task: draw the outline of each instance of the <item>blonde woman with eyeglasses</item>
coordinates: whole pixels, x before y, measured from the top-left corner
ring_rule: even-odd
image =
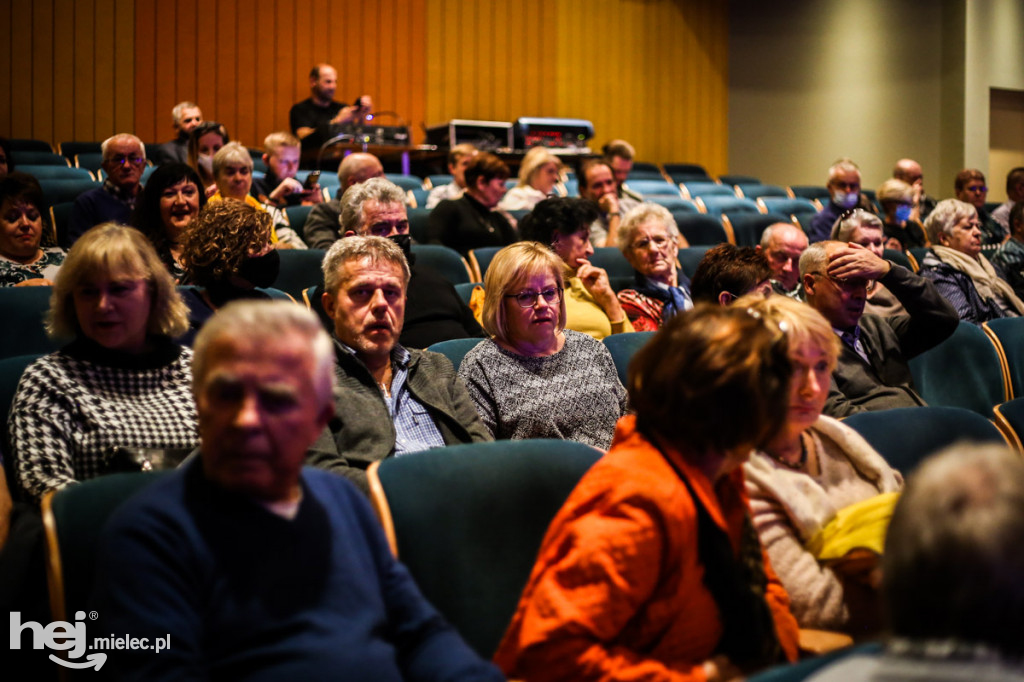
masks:
[[[612,358],[602,343],[585,334],[565,329],[565,299],[562,278],[563,261],[547,247],[536,242],[520,242],[498,251],[486,273],[483,327],[490,337],[476,346],[462,361],[459,372],[485,425],[495,439],[555,438],[574,440],[607,450],[617,421],[626,409],[625,391],[620,382]]]

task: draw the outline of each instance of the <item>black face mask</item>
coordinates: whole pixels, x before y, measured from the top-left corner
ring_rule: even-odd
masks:
[[[242,261],[237,273],[238,276],[259,288],[269,287],[276,281],[280,268],[280,255],[276,249],[272,249],[262,256],[251,256]]]
[[[408,234],[397,234],[386,237],[402,249],[407,261],[411,266],[414,262],[415,258],[411,251],[411,236]]]

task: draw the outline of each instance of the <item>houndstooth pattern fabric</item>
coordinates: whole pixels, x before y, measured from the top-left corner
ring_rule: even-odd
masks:
[[[196,409],[190,388],[192,351],[183,347],[177,358],[160,368],[130,369],[106,366],[75,358],[61,351],[43,357],[28,367],[20,380],[9,418],[11,446],[20,486],[37,499],[46,491],[102,474],[103,456],[113,447],[189,448],[198,445]]]
[[[626,409],[626,392],[619,380],[611,355],[605,346],[588,335],[565,329],[565,343],[561,351],[551,356],[533,358],[510,353],[491,340],[481,342],[465,356],[458,370],[484,423],[496,439],[554,438],[577,441],[607,450],[611,442],[616,422]]]

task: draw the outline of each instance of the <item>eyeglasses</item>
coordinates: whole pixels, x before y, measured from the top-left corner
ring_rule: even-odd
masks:
[[[525,291],[514,294],[505,295],[504,298],[514,298],[521,308],[530,308],[534,306],[539,296],[548,304],[555,304],[561,300],[562,289],[553,287],[544,290],[540,292]]]
[[[857,278],[859,279],[850,279],[831,276],[825,273],[817,272],[811,272],[810,274],[815,276],[824,277],[833,283],[836,287],[845,292],[850,293],[862,290],[867,290],[870,286],[872,280]]]
[[[118,166],[122,166],[127,163],[133,166],[138,166],[144,164],[145,158],[139,155],[118,155],[109,158],[108,161]]]
[[[965,189],[967,192],[976,193],[986,193],[988,190],[987,186],[966,186]]]

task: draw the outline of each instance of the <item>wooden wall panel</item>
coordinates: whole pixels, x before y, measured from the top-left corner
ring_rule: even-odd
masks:
[[[181,100],[197,101],[208,119],[222,121],[235,139],[256,148],[268,132],[288,128],[289,106],[309,95],[307,72],[318,61],[330,62],[340,71],[336,98],[347,102],[360,93],[372,94],[378,112],[395,111],[408,121],[418,142],[423,128],[454,118],[513,120],[521,116],[587,117],[596,125],[595,147],[616,136],[633,141],[642,160],[702,162],[713,173],[727,170],[727,9],[715,0],[457,0],[306,0],[222,0],[214,4],[189,0],[8,0],[0,4],[0,20],[9,19],[0,31],[0,92],[10,93],[0,108],[0,134],[52,140],[101,139],[120,130],[132,130],[149,143],[171,138],[170,109]]]

